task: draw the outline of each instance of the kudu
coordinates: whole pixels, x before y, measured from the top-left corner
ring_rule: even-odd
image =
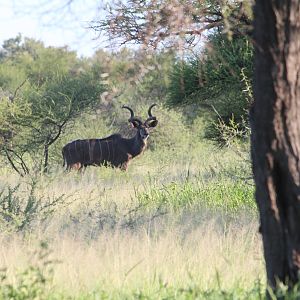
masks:
[[[128,120],[137,131],[134,137],[130,138],[125,138],[118,134],[114,134],[102,139],[93,139],[75,140],[65,145],[62,150],[62,153],[64,161],[64,166],[66,165],[67,170],[73,169],[80,170],[84,167],[91,165],[98,166],[102,165],[116,167],[126,171],[130,160],[139,155],[145,150],[147,144],[147,140],[149,136],[149,129],[155,127],[158,122],[155,116],[153,116],[151,110],[157,104],[152,104],[148,110],[148,118],[144,123],[138,118],[134,116],[134,112],[130,107],[123,105],[122,108],[129,110],[131,115]]]

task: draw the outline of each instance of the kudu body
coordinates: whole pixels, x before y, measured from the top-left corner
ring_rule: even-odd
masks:
[[[137,131],[134,137],[130,138],[125,138],[118,134],[114,134],[105,138],[99,139],[93,139],[75,140],[65,145],[62,150],[62,153],[64,161],[64,166],[66,165],[67,170],[73,169],[80,170],[84,167],[91,165],[98,166],[102,165],[120,168],[123,170],[127,170],[128,164],[131,159],[141,154],[145,149],[147,144],[147,140],[149,136],[149,129],[155,127],[158,122],[155,116],[152,116],[151,109],[157,104],[152,104],[148,110],[148,119],[143,123],[140,119],[135,117],[132,109],[127,106],[121,107],[130,111],[131,116],[128,120]]]

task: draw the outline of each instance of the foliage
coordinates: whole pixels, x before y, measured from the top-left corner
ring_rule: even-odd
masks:
[[[238,122],[235,122],[234,115],[225,122],[222,117],[221,118],[217,112],[218,119],[209,125],[206,130],[206,137],[211,139],[217,142],[221,146],[232,147],[230,148],[243,144],[248,145],[250,137],[250,129],[249,122],[243,118]],[[250,151],[246,145],[246,152]]]
[[[32,229],[32,226],[37,224],[38,221],[45,221],[50,218],[57,209],[62,205],[66,205],[66,199],[65,195],[55,196],[40,196],[37,192],[37,182],[34,178],[27,186],[27,190],[23,191],[20,184],[13,186],[6,186],[0,190],[0,225],[1,231],[15,231],[19,232]]]
[[[162,106],[157,109],[157,113],[159,124],[153,131],[150,138],[149,145],[149,149],[154,150],[173,149],[171,150],[175,152],[187,151],[191,145],[191,135],[185,123],[185,119],[180,112],[175,111]]]
[[[65,48],[56,48],[46,47],[41,43],[26,38],[22,45],[17,37],[13,42],[18,45],[13,46],[11,42],[7,43],[3,56],[0,62],[0,82],[3,90],[0,101],[0,112],[2,116],[0,123],[1,143],[0,152],[6,157],[14,169],[21,175],[29,173],[30,165],[35,165],[38,169],[46,171],[48,167],[49,153],[49,148],[60,136],[67,126],[71,125],[72,120],[88,109],[92,109],[98,104],[103,87],[99,80],[101,74],[95,74],[88,65],[84,65],[80,60],[76,58],[75,53],[69,51]]]
[[[219,142],[223,142],[219,126],[221,123],[230,126],[233,119],[240,131],[245,131],[248,123],[248,110],[252,100],[252,96],[249,92],[253,72],[252,68],[253,48],[247,38],[234,37],[231,41],[221,35],[213,35],[210,42],[206,47],[200,58],[196,58],[185,61],[180,61],[175,65],[170,77],[171,81],[169,87],[169,98],[168,103],[172,106],[184,105],[190,103],[196,103],[200,108],[210,111],[210,120],[206,132],[206,136]]]
[[[32,264],[22,271],[16,274],[16,279],[14,283],[10,281],[7,275],[7,270],[5,269],[0,271],[0,299],[29,300],[37,300],[48,299],[49,289],[51,286],[53,274],[53,266],[58,263],[50,258],[51,251],[49,251],[48,246],[46,242],[40,242],[40,248],[33,254],[33,260]]]
[[[175,59],[175,55],[171,52],[163,53],[147,53],[137,50],[135,51],[125,48],[116,53],[109,53],[102,50],[97,51],[90,61],[94,72],[103,74],[103,82],[108,87],[108,91],[103,97],[102,105],[107,109],[109,113],[114,118],[120,110],[121,104],[126,104],[132,106],[138,106],[149,105],[155,102],[162,103],[166,95],[168,82],[168,74]]]
[[[2,48],[0,51],[0,59],[2,59],[6,57],[11,57],[15,56],[18,52],[20,52],[22,45],[21,47],[22,38],[21,34],[18,34],[15,38],[11,38],[3,42]]]
[[[222,103],[220,97],[225,93],[224,98],[228,98],[231,92],[239,95],[239,101],[242,96],[237,93],[244,89],[241,74],[242,70],[248,78],[252,78],[252,66],[253,48],[247,38],[235,38],[229,41],[226,36],[220,35],[214,35],[210,37],[210,42],[206,47],[200,58],[189,59],[186,61],[178,61],[170,75],[171,80],[169,90],[170,97],[169,101],[170,105],[175,105],[184,104],[191,101],[195,101],[200,105],[214,105],[218,107],[223,104],[223,111],[231,99],[227,99],[227,103]],[[234,104],[227,110],[231,112]],[[230,113],[226,112],[222,115],[230,115]],[[236,105],[240,104],[236,101]],[[218,106],[218,100],[220,103]]]

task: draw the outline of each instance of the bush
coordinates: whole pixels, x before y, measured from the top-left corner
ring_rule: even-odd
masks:
[[[174,68],[170,75],[171,80],[169,88],[169,98],[168,102],[170,106],[184,105],[190,103],[195,103],[201,108],[210,112],[209,121],[209,125],[206,130],[206,137],[219,140],[219,133],[215,126],[219,119],[229,125],[232,118],[242,127],[242,122],[247,119],[249,105],[252,100],[248,93],[248,88],[251,84],[253,69],[252,63],[253,53],[253,47],[246,37],[234,37],[231,41],[222,35],[213,35],[200,57],[191,58],[185,61],[181,61],[175,64]]]
[[[7,230],[12,231],[24,231],[30,229],[33,224],[38,221],[44,221],[51,217],[58,207],[59,205],[64,204],[66,199],[65,195],[56,196],[50,197],[38,196],[37,191],[37,182],[33,180],[27,185],[27,191],[23,191],[20,184],[4,187],[0,192],[0,225],[1,231]]]

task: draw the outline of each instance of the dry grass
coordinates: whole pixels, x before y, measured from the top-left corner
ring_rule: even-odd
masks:
[[[112,295],[121,291],[129,294],[140,289],[147,294],[157,290],[163,285],[185,288],[196,285],[202,290],[222,288],[229,290],[238,287],[245,289],[253,287],[255,281],[264,274],[260,238],[257,232],[258,225],[255,214],[248,215],[241,212],[229,216],[221,210],[213,212],[198,206],[182,209],[153,217],[153,211],[144,207],[140,208],[136,195],[137,191],[145,191],[150,186],[158,189],[169,183],[191,180],[195,177],[206,179],[223,171],[219,164],[227,165],[237,161],[231,153],[218,152],[206,146],[192,153],[185,152],[173,157],[169,153],[146,154],[132,163],[128,173],[102,168],[89,168],[85,174],[63,173],[60,169],[49,176],[40,178],[38,194],[43,195],[66,195],[70,204],[56,211],[52,218],[40,226],[37,222],[34,229],[24,235],[2,233],[0,237],[0,268],[6,267],[11,278],[15,278],[16,270],[21,270],[32,263],[32,251],[37,248],[38,241],[47,240],[52,251],[51,257],[61,261],[54,269],[54,281],[55,289],[69,295],[78,296],[87,292],[103,290]],[[140,221],[133,226],[119,226],[127,217],[128,212],[136,210],[134,217]],[[110,214],[116,221],[117,225],[104,227],[99,225],[100,219]],[[15,183],[19,180],[14,176],[1,175],[2,185]]]
[[[226,228],[221,228],[216,219],[204,222],[199,226],[184,224],[174,227],[168,227],[163,230],[156,230],[154,225],[151,229],[143,228],[137,232],[124,231],[104,232],[95,240],[85,241],[69,235],[51,237],[50,247],[53,251],[51,256],[62,261],[55,269],[54,277],[56,287],[77,296],[84,292],[100,289],[109,292],[120,290],[133,291],[139,289],[146,292],[159,289],[160,280],[171,286],[187,287],[196,284],[203,290],[216,288],[218,284],[217,280],[219,275],[222,288],[231,289],[240,286],[246,289],[251,287],[263,272],[260,240],[257,233],[257,223],[253,220],[243,226],[228,223]],[[0,249],[0,257],[1,265],[9,268],[11,274],[17,269],[25,266],[30,260],[30,252],[36,247],[36,239],[46,238],[41,236],[25,240],[14,238],[8,241],[2,238]]]

